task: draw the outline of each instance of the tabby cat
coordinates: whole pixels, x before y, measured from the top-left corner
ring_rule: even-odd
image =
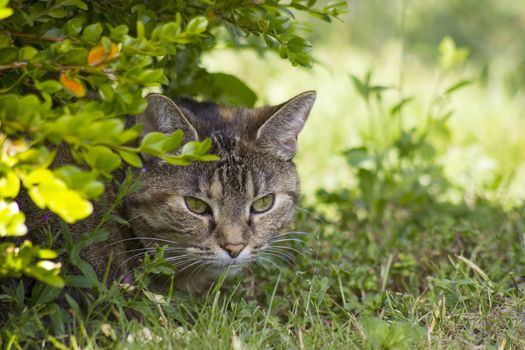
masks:
[[[145,158],[143,169],[137,170],[137,176],[144,186],[126,198],[122,207],[115,211],[129,222],[129,226],[111,223],[109,241],[93,245],[84,251],[84,258],[93,264],[98,274],[103,276],[110,253],[113,257],[114,276],[122,278],[128,274],[143,254],[156,244],[166,245],[165,258],[176,266],[175,284],[178,288],[193,291],[204,291],[218,274],[228,268],[232,271],[257,259],[274,238],[283,233],[292,221],[300,193],[298,176],[292,159],[297,150],[297,137],[307,119],[315,99],[315,92],[305,92],[280,105],[253,109],[241,109],[187,99],[172,100],[160,94],[148,95],[148,109],[136,119],[144,125],[143,132],[159,131],[169,134],[180,128],[184,133],[184,141],[201,140],[210,137],[213,143],[211,153],[220,156],[220,160],[211,162],[196,162],[189,166],[172,166],[157,158]],[[73,235],[79,235],[92,229],[101,216],[99,205],[93,216],[73,226]],[[116,188],[108,187],[110,200]],[[130,243],[138,243],[141,247],[130,249]],[[38,222],[38,213],[32,220]]]

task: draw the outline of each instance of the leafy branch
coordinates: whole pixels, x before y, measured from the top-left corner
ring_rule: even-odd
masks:
[[[0,236],[16,237],[25,235],[24,214],[20,211],[16,202],[22,187],[38,207],[46,208],[69,224],[84,219],[93,212],[92,201],[103,195],[105,182],[110,181],[114,172],[126,164],[132,167],[142,167],[142,155],[158,157],[170,164],[184,166],[196,161],[212,161],[218,158],[210,154],[211,140],[184,144],[181,130],[169,135],[161,133],[149,133],[140,140],[141,125],[126,128],[126,119],[144,111],[147,106],[145,95],[148,91],[163,91],[172,96],[184,94],[213,99],[240,106],[252,107],[256,100],[256,94],[237,78],[223,73],[209,73],[199,66],[201,54],[215,47],[223,38],[223,28],[230,32],[233,40],[257,49],[264,43],[265,49],[275,50],[294,65],[311,66],[311,45],[292,11],[301,11],[328,21],[345,11],[346,3],[341,0],[318,9],[314,0],[293,0],[289,5],[271,0],[260,2],[237,0],[229,2],[189,1],[151,1],[147,6],[140,0],[122,1],[47,0],[35,2],[16,0],[10,2],[1,0],[0,8]],[[10,242],[0,246],[0,276],[26,274],[60,286],[59,266],[49,263],[54,256],[28,242],[19,247]],[[73,160],[57,168],[52,166],[59,148],[68,148]]]

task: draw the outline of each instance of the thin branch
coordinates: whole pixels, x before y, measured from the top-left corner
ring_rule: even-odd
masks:
[[[7,31],[3,31],[2,33],[7,35],[35,40],[47,41],[52,42],[59,42],[65,40],[66,38],[65,36],[56,38],[52,37],[29,33],[13,32]]]
[[[0,71],[12,69],[17,69],[22,67],[26,67],[28,64],[28,62],[14,62],[14,63],[6,65],[0,65]]]

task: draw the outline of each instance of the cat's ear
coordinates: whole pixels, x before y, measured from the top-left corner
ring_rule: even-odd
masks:
[[[316,96],[315,91],[307,91],[276,107],[274,111],[258,129],[256,135],[256,144],[260,147],[276,155],[281,158],[288,160],[294,156],[297,150],[297,138],[305,123],[313,106]]]
[[[189,121],[180,107],[171,99],[161,94],[151,94],[147,96],[148,105],[145,111],[141,114],[137,116],[137,123],[143,123],[142,136],[149,132],[158,131],[170,134],[179,129],[183,130],[184,136],[184,143],[191,141],[198,140],[198,135],[195,129]]]

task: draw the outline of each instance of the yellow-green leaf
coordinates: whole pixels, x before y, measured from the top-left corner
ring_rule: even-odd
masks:
[[[36,205],[42,208],[48,208],[52,211],[57,214],[65,221],[69,223],[73,223],[90,215],[93,210],[92,204],[77,192],[68,188],[64,181],[58,178],[48,169],[37,169],[24,179],[24,184],[28,189],[29,195]]]
[[[20,187],[20,181],[17,175],[13,171],[8,171],[4,176],[0,178],[0,198],[14,198],[18,195]]]
[[[1,8],[0,11],[0,20],[1,20],[10,16],[15,12],[10,8]]]
[[[0,200],[0,237],[13,236],[22,236],[27,233],[27,229],[24,223],[25,217],[23,213],[19,211],[18,206],[16,202],[7,202],[3,200]]]

